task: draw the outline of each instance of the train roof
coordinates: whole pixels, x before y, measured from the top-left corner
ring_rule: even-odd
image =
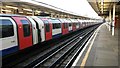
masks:
[[[78,22],[78,20],[76,19],[69,19],[73,22]]]
[[[38,16],[36,17],[43,18],[52,18],[49,16]]]
[[[61,23],[61,21],[57,18],[49,18],[48,20],[53,23]]]

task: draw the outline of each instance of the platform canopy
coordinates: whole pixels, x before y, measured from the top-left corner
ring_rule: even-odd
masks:
[[[115,12],[116,10],[116,15],[119,14],[120,14],[120,0],[88,0],[88,1],[93,8],[98,14],[98,15],[103,16],[108,16],[109,15],[109,11],[113,9],[113,4],[116,4],[116,8]]]
[[[18,13],[16,14],[22,14],[27,15],[25,14],[29,15],[34,14],[32,13],[37,14],[43,12],[50,14],[56,17],[56,16],[59,17],[65,17],[76,18],[80,18],[84,19],[87,18],[91,18],[85,15],[82,15],[78,13],[68,10],[65,9],[60,7],[55,7],[57,6],[53,5],[47,3],[41,2],[42,0],[41,1],[35,0],[0,0],[1,2],[1,12],[4,11],[5,12],[9,12],[7,13],[12,12],[13,14],[16,13],[14,14]],[[92,18],[95,19],[97,18]],[[79,9],[79,6],[78,7]]]

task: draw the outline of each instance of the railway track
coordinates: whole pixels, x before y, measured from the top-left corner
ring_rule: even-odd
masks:
[[[43,52],[37,55],[33,56],[33,57],[19,63],[14,65],[11,66],[14,66],[15,68],[18,67],[27,67],[31,68],[44,67],[49,67],[51,68],[64,66],[62,67],[70,67],[70,66],[77,56],[78,54],[84,46],[87,41],[92,34],[93,32],[99,25],[95,26],[90,28],[88,28],[84,30],[72,37],[58,44],[54,45],[55,47],[52,48],[47,50],[48,51],[43,51]]]
[[[34,65],[35,64],[29,66],[34,68],[41,67],[47,67],[52,68],[61,67],[65,67],[63,66],[68,67],[69,65],[68,63],[67,65],[68,61],[70,63],[69,61],[72,57],[72,55],[73,57],[75,53],[79,50],[81,50],[78,48],[82,48],[82,45],[86,43],[84,42],[88,41],[84,39],[88,38],[88,36],[91,32],[92,31],[94,30],[88,30],[90,31],[87,30],[86,32],[81,34],[82,37],[78,37],[81,35],[79,35],[74,39],[70,41],[72,42],[69,42],[61,48],[56,51],[47,57],[43,60]],[[87,32],[89,33],[86,33]]]

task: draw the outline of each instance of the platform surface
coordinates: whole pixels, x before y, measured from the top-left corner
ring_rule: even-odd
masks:
[[[86,61],[85,66],[118,66],[119,62],[118,64],[118,39],[120,36],[117,35],[119,35],[118,30],[119,29],[115,29],[115,35],[113,36],[111,35],[111,31],[109,31],[109,30],[106,25],[106,24],[102,26],[101,26],[100,30],[99,30],[94,42],[91,49],[89,53],[89,55]],[[83,61],[81,60],[86,56],[82,56],[77,63],[76,66],[80,66]],[[88,47],[89,49],[89,46]]]

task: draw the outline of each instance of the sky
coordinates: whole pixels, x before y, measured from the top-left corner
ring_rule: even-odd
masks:
[[[98,15],[93,9],[87,1],[88,0],[35,0],[38,1],[51,5],[52,5],[59,8],[72,12],[76,13],[82,16],[85,16],[93,18],[100,18]]]

